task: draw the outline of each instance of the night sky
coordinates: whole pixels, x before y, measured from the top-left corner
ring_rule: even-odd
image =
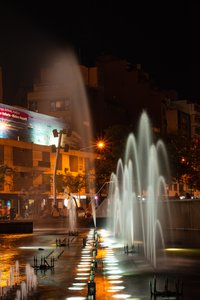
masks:
[[[23,97],[23,86],[31,86],[34,79],[39,73],[39,69],[58,51],[71,47],[76,51],[80,63],[93,65],[98,55],[109,54],[124,58],[133,63],[140,63],[157,85],[165,89],[174,89],[178,92],[179,98],[192,100],[200,103],[199,74],[200,66],[200,49],[199,42],[200,30],[199,11],[198,4],[194,4],[190,1],[179,1],[175,4],[169,4],[170,1],[160,1],[160,4],[151,1],[148,5],[145,0],[136,5],[131,0],[120,2],[110,1],[64,1],[49,2],[48,1],[26,1],[17,1],[13,4],[6,0],[0,11],[0,34],[1,38],[0,51],[0,65],[2,66],[5,86],[5,96],[7,104],[13,104]]]

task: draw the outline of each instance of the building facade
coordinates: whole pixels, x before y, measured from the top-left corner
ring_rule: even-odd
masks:
[[[87,178],[84,186],[75,190],[65,182],[56,191],[56,195],[60,209],[63,209],[65,194],[72,192],[78,199],[83,198],[89,198],[90,194],[89,184],[94,182],[94,165],[95,153],[80,151],[71,149],[68,144],[64,147],[66,140],[70,145],[70,140],[73,136],[68,137],[68,129],[64,135],[58,148],[58,137],[54,137],[53,130],[56,128],[59,132],[68,126],[61,119],[28,111],[23,109],[0,104],[0,195],[0,215],[7,215],[13,206],[19,216],[25,216],[25,214],[33,215],[37,215],[46,208],[51,209],[53,202],[53,195],[54,187],[53,176],[60,177],[69,176]],[[58,154],[57,167],[55,170],[57,156]]]

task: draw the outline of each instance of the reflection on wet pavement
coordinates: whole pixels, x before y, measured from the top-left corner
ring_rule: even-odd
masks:
[[[93,280],[95,282],[96,294],[96,299],[100,300],[117,299],[139,299],[141,300],[150,299],[149,282],[156,274],[161,288],[163,288],[164,281],[167,275],[170,281],[174,281],[177,277],[183,279],[183,286],[184,300],[195,299],[200,299],[200,294],[199,289],[200,277],[199,273],[200,267],[200,253],[198,249],[191,249],[185,248],[180,251],[176,248],[172,249],[166,249],[166,256],[158,259],[158,267],[156,270],[145,261],[140,253],[129,254],[125,254],[122,245],[116,243],[113,239],[103,236],[103,231],[98,228],[98,245],[96,254],[94,257],[94,229],[86,228],[80,228],[78,236],[68,236],[67,230],[63,227],[54,227],[52,226],[48,229],[45,227],[34,230],[33,234],[9,235],[0,235],[0,257],[1,285],[6,286],[10,272],[10,268],[18,262],[19,266],[19,278],[20,282],[25,280],[25,268],[27,264],[34,266],[34,260],[37,256],[37,261],[41,263],[41,258],[45,257],[48,263],[54,258],[54,268],[50,269],[40,269],[34,271],[37,276],[37,294],[30,299],[62,300],[71,299],[86,299],[88,294],[88,282]],[[66,238],[70,239],[69,245],[58,246],[57,239],[62,241]],[[83,239],[87,236],[87,243],[83,246]]]

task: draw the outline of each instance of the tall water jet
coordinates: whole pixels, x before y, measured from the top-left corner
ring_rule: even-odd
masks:
[[[76,232],[77,230],[77,220],[76,205],[74,197],[71,194],[68,200],[68,204],[69,216],[69,232]]]
[[[65,98],[69,100],[70,113],[67,118],[64,114],[63,117],[69,121],[72,130],[72,134],[71,138],[64,136],[62,141],[61,142],[61,146],[65,144],[66,140],[63,139],[67,139],[67,143],[72,150],[74,149],[78,150],[88,148],[92,145],[93,137],[93,130],[87,94],[84,81],[83,80],[83,76],[88,77],[87,72],[89,72],[86,67],[82,68],[83,73],[81,73],[80,66],[76,57],[70,49],[65,52],[60,54],[57,59],[57,63],[54,70],[53,75],[53,81],[55,85],[55,90],[59,86],[60,92]],[[95,197],[94,182],[93,177],[89,175],[92,169],[94,171],[94,161],[90,160],[88,164],[89,170],[87,176],[87,185],[91,199]],[[92,211],[95,212],[95,210],[93,207],[93,201],[91,201]],[[95,217],[93,213],[93,219],[95,224]]]
[[[109,187],[108,206],[109,225],[112,232],[123,241],[125,245],[134,246],[138,241],[142,243],[144,255],[151,264],[156,268],[157,253],[158,249],[164,248],[165,244],[162,225],[164,215],[162,210],[163,206],[159,204],[163,200],[163,196],[166,196],[166,176],[169,176],[169,167],[166,149],[164,143],[160,140],[154,145],[150,121],[146,112],[143,111],[140,118],[139,124],[138,137],[136,138],[133,133],[130,133],[127,140],[124,159],[120,158],[117,165],[116,172],[111,175],[111,182]],[[170,215],[165,206],[165,213],[170,220]]]

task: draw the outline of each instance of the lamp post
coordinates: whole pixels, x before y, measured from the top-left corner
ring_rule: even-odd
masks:
[[[55,149],[56,151],[56,155],[54,167],[53,180],[53,201],[54,205],[57,205],[56,188],[56,179],[58,164],[59,155],[61,147],[61,145],[62,135],[67,133],[66,129],[63,129],[59,131],[56,130],[58,129],[54,129],[53,132],[54,137],[58,137],[58,144],[56,148],[54,144],[52,149],[53,149],[55,153]],[[67,145],[65,145],[65,152],[68,152],[69,148],[69,146]]]

